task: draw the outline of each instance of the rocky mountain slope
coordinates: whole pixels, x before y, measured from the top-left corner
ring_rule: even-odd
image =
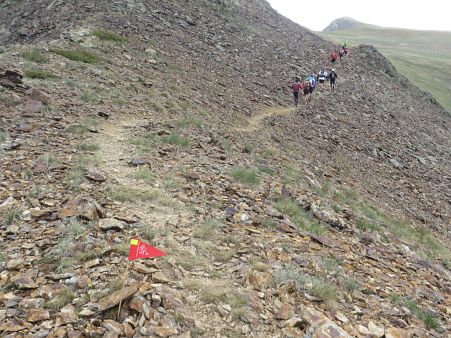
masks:
[[[0,55],[1,166],[0,179],[0,333],[7,337],[140,337],[144,336],[217,337],[445,337],[450,327],[450,155],[450,119],[431,97],[410,84],[374,49],[365,45],[351,50],[349,56],[334,65],[339,75],[337,89],[331,92],[326,84],[319,87],[311,104],[292,108],[289,84],[294,75],[304,76],[328,63],[328,54],[335,46],[275,13],[265,1],[156,1],[122,0],[114,1],[5,1],[0,12],[0,40],[5,47]],[[127,263],[129,240],[133,234],[167,252],[166,258]],[[116,317],[119,300],[123,299],[121,311]]]

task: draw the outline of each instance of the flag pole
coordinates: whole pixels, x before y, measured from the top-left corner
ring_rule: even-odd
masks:
[[[117,315],[116,319],[118,320],[119,318],[122,302],[124,290],[126,285],[127,284],[130,270],[131,263],[128,261],[127,260],[127,265],[125,275],[125,277],[121,291],[120,297],[120,301],[119,303]]]

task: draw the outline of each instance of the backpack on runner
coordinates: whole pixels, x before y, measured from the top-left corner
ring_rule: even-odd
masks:
[[[291,88],[292,86],[292,91],[295,92],[299,92],[299,82],[293,82]]]

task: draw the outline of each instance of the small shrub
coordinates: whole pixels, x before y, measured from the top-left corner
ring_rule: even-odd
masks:
[[[25,70],[25,76],[29,78],[36,79],[43,79],[41,80],[50,79],[56,79],[59,77],[58,76],[50,72],[45,71],[36,69],[29,69]]]
[[[301,289],[308,280],[308,276],[302,273],[294,266],[289,265],[281,269],[276,271],[273,275],[273,282],[276,287],[289,282],[294,282],[297,288],[297,289]]]
[[[352,278],[347,278],[342,282],[343,286],[346,291],[352,293],[362,288],[360,284],[354,279]]]
[[[49,61],[48,60],[39,50],[35,49],[33,49],[33,50],[25,52],[22,55],[23,58],[28,61],[37,63],[42,64],[46,63]]]
[[[51,51],[54,53],[64,57],[71,60],[85,63],[90,64],[95,64],[100,63],[104,61],[104,59],[97,55],[92,53],[85,50],[81,50],[59,49],[52,49]]]
[[[322,261],[322,266],[325,271],[329,273],[331,272],[335,272],[339,269],[340,265],[340,261],[334,258],[324,258]]]
[[[241,294],[237,293],[229,293],[226,298],[224,302],[227,304],[229,304],[232,309],[231,313],[233,317],[237,319],[244,315],[249,311],[247,299]]]
[[[197,291],[203,288],[204,284],[204,282],[200,279],[188,278],[190,279],[184,279],[183,282],[183,286],[187,289],[193,291]]]
[[[252,270],[254,270],[262,272],[268,271],[271,267],[269,265],[258,260],[258,258],[254,256],[253,256],[249,259],[249,263]]]
[[[254,147],[253,145],[249,143],[245,143],[243,146],[243,152],[249,154],[253,153]]]
[[[80,251],[76,252],[75,256],[76,260],[80,262],[84,262],[97,258],[101,257],[102,253],[101,249],[99,248],[95,248],[87,250],[84,251]]]
[[[5,226],[7,226],[11,224],[17,220],[19,220],[22,213],[22,210],[18,208],[14,208],[12,209],[7,211],[3,216],[2,224]]]
[[[318,298],[325,303],[329,305],[331,305],[336,301],[338,297],[338,293],[336,287],[328,282],[324,280],[320,279],[314,279],[312,283],[313,285],[309,293],[313,296]]]
[[[203,288],[200,293],[200,300],[206,303],[218,303],[223,301],[227,298],[228,290],[226,290],[223,286],[217,285],[208,285]]]
[[[128,254],[130,246],[128,243],[118,243],[120,244],[116,244],[113,248],[114,251],[121,255],[125,255]]]
[[[117,278],[111,279],[108,283],[107,287],[109,291],[109,292],[113,293],[121,289],[124,283],[124,279],[120,277],[115,277]]]
[[[260,183],[260,179],[258,176],[258,170],[254,168],[240,167],[239,167],[231,171],[231,176],[241,183],[251,185],[257,185]]]
[[[211,238],[221,226],[221,223],[216,219],[210,218],[212,219],[207,219],[204,223],[193,232],[194,237],[205,239]]]
[[[92,34],[98,38],[103,41],[126,42],[124,41],[128,40],[124,37],[119,35],[112,31],[108,30],[100,29],[95,29]]]
[[[70,288],[66,287],[57,292],[55,297],[51,300],[47,302],[44,304],[44,308],[52,310],[56,312],[68,304],[72,302],[75,297],[74,293],[73,292]]]

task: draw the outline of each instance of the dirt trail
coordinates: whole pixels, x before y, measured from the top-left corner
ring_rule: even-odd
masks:
[[[157,182],[157,178],[154,182],[136,179],[135,175],[140,168],[129,166],[128,161],[133,157],[133,146],[129,143],[133,136],[132,129],[146,122],[138,119],[122,119],[118,120],[108,120],[100,127],[101,131],[95,138],[95,141],[100,147],[98,154],[100,158],[99,169],[109,177],[111,186],[120,187],[126,189],[149,192],[150,191],[154,192],[156,196],[155,200],[125,202],[122,208],[124,213],[138,217],[144,224],[153,225],[156,227],[164,227],[168,220],[176,221],[177,215],[172,208],[160,203],[161,199],[169,199],[166,193]]]
[[[240,126],[235,129],[237,131],[242,131],[249,132],[257,130],[261,128],[260,125],[264,119],[270,116],[283,115],[287,115],[296,111],[296,108],[291,106],[287,107],[283,106],[273,106],[262,110],[260,114],[250,117],[247,121],[247,126]]]

